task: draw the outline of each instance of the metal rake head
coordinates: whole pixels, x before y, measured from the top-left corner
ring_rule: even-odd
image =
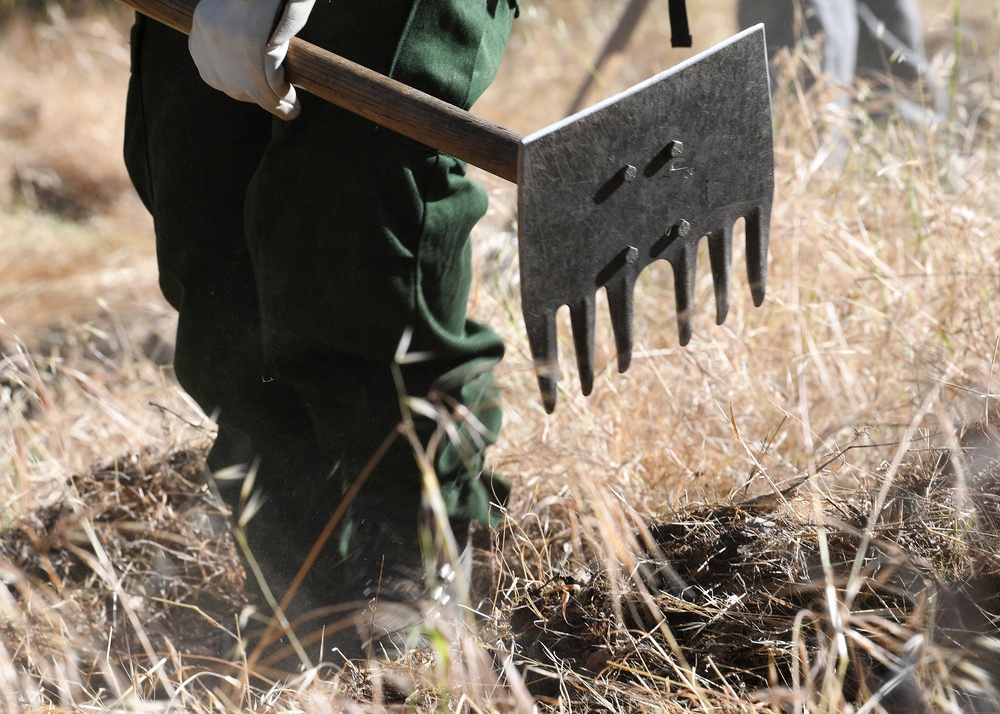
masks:
[[[754,303],[759,306],[764,298],[770,214],[773,197],[773,142],[766,50],[760,25],[605,102],[523,139],[519,173],[519,255],[523,314],[545,408],[554,411],[558,384],[557,309],[568,304],[583,394],[591,393],[594,374],[594,308],[597,289],[606,287],[620,371],[629,367],[633,343],[633,291],[638,274],[653,261],[666,260],[672,265],[681,345],[691,340],[697,251],[700,238],[707,235],[719,325],[728,313],[733,224],[740,218],[746,218],[747,270]]]

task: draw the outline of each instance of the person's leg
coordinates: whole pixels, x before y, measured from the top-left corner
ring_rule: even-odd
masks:
[[[401,367],[407,393],[421,398],[436,391],[459,411],[469,411],[477,428],[460,430],[468,448],[442,448],[437,460],[450,515],[458,521],[485,520],[492,495],[480,477],[481,455],[499,428],[499,411],[487,369],[503,355],[497,336],[464,318],[470,276],[468,232],[485,210],[485,195],[465,179],[463,166],[307,96],[302,119],[284,124],[251,105],[236,103],[202,84],[189,58],[183,36],[142,20],[136,25],[135,66],[129,101],[126,153],[133,181],[155,218],[163,292],[180,313],[176,367],[180,382],[221,425],[209,464],[214,469],[258,460],[257,488],[265,498],[245,534],[279,600],[305,555],[368,458],[400,419],[399,398],[390,366],[404,329],[413,330],[412,349],[430,353],[430,359]],[[319,6],[304,37],[466,107],[491,81],[509,30],[510,6],[422,1],[410,7],[387,1],[343,10]],[[380,465],[363,497],[366,513],[346,524],[398,524],[412,555],[423,484],[411,449],[400,439]],[[341,599],[350,527],[341,529],[305,582],[291,609],[298,615]],[[238,510],[238,483],[224,495]],[[425,438],[433,425],[424,420],[420,434]]]
[[[739,24],[743,29],[758,23],[764,23],[769,56],[774,57],[780,49],[792,48],[807,37],[821,37],[821,70],[830,78],[846,87],[852,83],[856,68],[858,33],[858,22],[856,10],[856,0],[740,0],[737,7]]]
[[[865,0],[859,4],[859,14],[861,18],[861,33],[858,56],[859,69],[868,70],[880,74],[890,74],[905,81],[914,81],[929,71],[928,63],[923,54],[923,29],[918,7],[915,0]]]
[[[125,161],[137,191],[154,218],[161,289],[168,302],[179,312],[175,365],[178,381],[209,415],[219,420],[221,433],[211,460],[222,466],[251,462],[256,454],[249,442],[277,420],[284,424],[288,435],[305,432],[306,415],[289,410],[280,384],[269,383],[263,366],[257,294],[244,234],[243,211],[246,190],[270,137],[270,117],[249,104],[234,102],[202,82],[188,54],[186,36],[139,15],[132,33],[133,64],[127,105]],[[272,418],[275,411],[283,412],[280,420]]]
[[[125,150],[126,165],[138,193],[154,218],[161,288],[166,298],[179,313],[174,366],[179,383],[218,424],[218,434],[208,457],[208,473],[219,474],[228,467],[255,471],[279,482],[307,481],[317,477],[319,457],[308,415],[290,386],[268,375],[263,352],[257,290],[245,234],[244,211],[247,189],[272,135],[272,117],[254,105],[234,101],[204,83],[191,60],[184,35],[140,16],[132,31],[133,64],[127,106]],[[296,542],[293,519],[265,505],[258,515],[253,549],[268,581],[289,583],[308,544]],[[216,480],[223,497],[240,518],[242,479]],[[248,591],[256,593],[256,579],[248,567]]]
[[[881,95],[889,102],[891,109],[907,121],[917,123],[940,120],[944,116],[943,93],[923,51],[922,26],[916,0],[867,0],[858,4],[861,32],[859,42],[859,74],[874,82],[876,87],[882,89]]]
[[[401,420],[399,396],[391,367],[404,331],[412,331],[411,350],[426,356],[400,368],[408,394],[424,398],[444,377],[481,370],[473,382],[460,378],[445,390],[479,412],[488,444],[499,425],[495,408],[479,409],[484,397],[491,396],[485,369],[502,357],[502,346],[495,334],[465,317],[471,275],[469,231],[486,209],[485,192],[466,179],[461,163],[306,95],[299,120],[278,125],[247,195],[247,228],[262,308],[263,334],[268,372],[297,390],[334,464],[346,455],[351,463],[370,457]],[[460,106],[469,106],[494,76],[509,28],[511,13],[505,0],[500,7],[457,0],[423,0],[401,14],[398,3],[385,1],[349,9],[317,8],[303,37]],[[379,470],[373,478],[394,485],[377,490],[420,493],[419,476],[410,447],[400,444],[397,464]]]
[[[820,41],[819,73],[828,81],[824,88],[829,104],[838,109],[846,107],[851,101],[856,68],[858,35],[857,0],[740,0],[738,9],[740,25],[747,27],[758,22],[764,22],[769,55],[772,59],[782,48],[791,48],[807,39],[816,38]],[[846,154],[848,144],[838,125],[831,125],[814,160],[815,165],[840,163]],[[816,78],[808,74],[802,78],[806,86],[811,86]]]
[[[436,454],[435,465],[450,516],[457,526],[489,518],[490,482],[482,476],[482,452],[496,438],[501,416],[489,370],[504,354],[498,336],[466,318],[471,272],[470,231],[486,210],[486,193],[466,179],[462,163],[401,137],[310,96],[302,96],[302,115],[291,123],[279,123],[247,194],[247,234],[260,297],[265,366],[274,379],[292,386],[309,413],[312,429],[324,452],[324,478],[288,481],[264,473],[259,481],[274,510],[292,514],[306,541],[319,535],[342,496],[402,420],[401,400],[436,398],[456,422],[458,440]],[[494,77],[509,30],[512,13],[508,3],[422,0],[409,6],[383,0],[375,3],[316,8],[303,38],[460,106],[468,107]],[[400,435],[382,456],[327,551],[344,558],[343,579],[351,596],[366,599],[378,589],[383,599],[412,597],[421,571],[418,525],[425,485],[411,445]],[[398,366],[402,386],[394,373],[394,358],[404,334],[410,334],[410,352],[422,356]],[[422,443],[427,444],[436,424],[423,416],[415,422]]]
[[[806,4],[812,7],[809,16],[813,34],[822,34],[821,50],[822,54],[822,67],[825,74],[845,88],[852,86],[857,66],[857,57],[859,29],[856,0],[810,0]]]

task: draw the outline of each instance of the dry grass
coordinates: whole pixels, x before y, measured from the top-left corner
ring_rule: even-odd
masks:
[[[494,196],[492,212],[476,232],[481,275],[472,310],[503,333],[510,349],[501,374],[506,394],[506,429],[491,458],[516,486],[507,526],[499,535],[491,600],[481,604],[480,635],[463,637],[451,657],[417,658],[386,670],[307,678],[282,686],[202,671],[197,655],[210,633],[223,638],[240,597],[233,554],[185,456],[203,447],[211,426],[172,382],[168,361],[172,317],[157,296],[149,225],[129,191],[118,156],[128,52],[120,23],[99,19],[5,28],[0,83],[0,162],[4,211],[0,219],[0,389],[3,450],[0,454],[0,709],[7,711],[322,711],[393,708],[522,710],[530,706],[525,682],[539,695],[538,706],[564,710],[874,711],[894,705],[896,711],[995,710],[998,612],[996,486],[988,448],[957,459],[961,427],[992,418],[1000,304],[1000,182],[996,149],[1000,126],[997,4],[959,5],[963,24],[927,1],[928,43],[948,101],[948,120],[931,128],[870,119],[861,106],[837,110],[825,104],[823,86],[807,91],[787,72],[775,102],[777,181],[767,302],[755,311],[739,269],[727,325],[715,328],[707,260],[699,281],[695,337],[687,348],[677,347],[670,269],[650,268],[637,293],[636,353],[629,373],[617,375],[609,327],[599,320],[595,394],[579,396],[566,331],[559,407],[547,418],[538,399],[519,315],[512,187],[477,172]],[[560,117],[623,3],[555,0],[526,4],[500,78],[476,110],[525,133]],[[667,49],[665,8],[656,3],[620,74],[606,79],[606,93],[626,86],[685,56]],[[714,0],[690,7],[696,43],[720,40],[732,29],[731,3]],[[813,161],[831,133],[852,136],[842,167]]]

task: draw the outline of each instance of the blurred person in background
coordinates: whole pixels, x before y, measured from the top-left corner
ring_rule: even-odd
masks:
[[[464,164],[309,95],[299,95],[285,80],[282,62],[294,35],[463,108],[469,108],[495,77],[517,8],[515,0],[368,0],[348,4],[303,0],[200,0],[190,38],[140,15],[132,29],[132,71],[127,106],[125,156],[131,179],[154,218],[161,291],[179,313],[174,370],[181,385],[219,426],[206,466],[224,500],[232,507],[258,614],[247,622],[251,645],[265,639],[264,623],[292,622],[298,642],[282,626],[266,652],[283,669],[304,662],[343,662],[345,657],[394,656],[412,644],[411,635],[435,607],[429,575],[448,575],[427,566],[425,487],[434,478],[460,551],[473,523],[496,524],[507,488],[484,467],[483,451],[496,439],[502,417],[491,372],[505,351],[497,334],[466,316],[472,272],[469,233],[487,209],[486,193],[466,178]],[[413,413],[413,432],[433,467],[432,475],[419,466],[413,445],[400,428],[415,399],[430,407]]]
[[[917,123],[935,119],[938,90],[923,50],[922,25],[916,0],[739,0],[737,8],[739,25],[743,28],[764,23],[769,54],[773,59],[782,49],[790,49],[808,38],[820,38],[820,71],[845,91],[837,100],[846,104],[850,99],[849,91],[857,76],[872,82],[882,91],[891,109],[906,121]]]

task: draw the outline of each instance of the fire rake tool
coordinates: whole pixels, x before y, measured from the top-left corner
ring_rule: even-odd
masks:
[[[639,273],[653,261],[666,260],[672,265],[681,345],[691,338],[698,242],[707,235],[719,325],[728,313],[733,226],[740,217],[746,220],[747,272],[754,303],[759,306],[764,299],[770,215],[773,198],[773,141],[767,61],[763,28],[759,25],[608,100],[530,135],[520,135],[301,40],[293,39],[285,64],[288,81],[351,112],[517,184],[522,312],[546,412],[554,411],[558,386],[557,309],[568,304],[582,391],[588,395],[593,387],[595,299],[599,288],[606,288],[620,372],[629,368],[633,343],[633,290]],[[196,0],[122,0],[135,9],[182,32],[189,33]]]

